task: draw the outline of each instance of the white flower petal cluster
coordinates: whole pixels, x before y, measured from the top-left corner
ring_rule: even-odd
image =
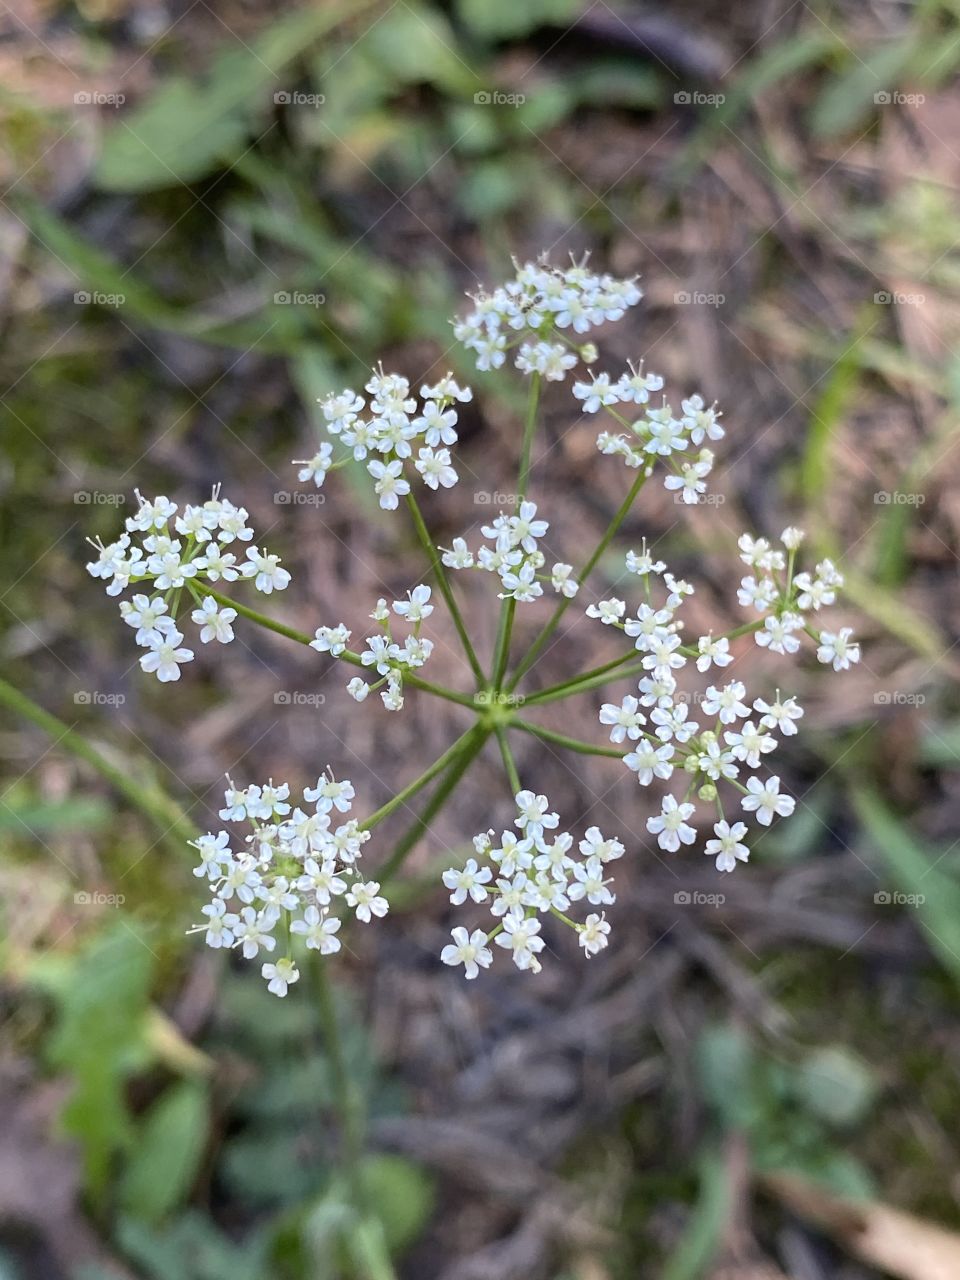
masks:
[[[455,538],[450,549],[441,548],[443,565],[455,569],[477,568],[498,574],[502,588],[499,599],[511,598],[522,603],[530,602],[544,595],[543,581],[549,583],[558,594],[572,598],[578,593],[579,585],[571,565],[557,562],[549,574],[539,572],[546,566],[546,558],[537,544],[547,533],[549,522],[537,518],[537,505],[530,501],[523,501],[514,515],[501,512],[491,524],[482,526],[481,532],[491,545],[481,546],[475,554],[463,538]]]
[[[234,638],[233,626],[237,611],[221,605],[202,589],[205,584],[251,579],[255,588],[265,594],[286,589],[291,577],[278,558],[252,544],[255,534],[248,524],[248,511],[219,496],[218,486],[202,506],[185,504],[182,509],[163,495],[147,501],[137,490],[138,511],[125,521],[125,532],[112,544],[90,541],[98,556],[85,567],[92,576],[107,582],[106,593],[114,597],[132,585],[148,587],[119,605],[124,622],[136,629],[135,642],[146,650],[139,660],[143,671],[156,674],[161,682],[177,681],[181,665],[195,658],[178,627],[177,610],[184,593],[195,606],[189,617],[200,629],[200,643],[230,643]]]
[[[756,644],[780,655],[798,652],[801,636],[805,631],[817,639],[817,660],[839,672],[860,661],[860,648],[850,628],[841,628],[836,632],[813,630],[804,615],[834,604],[844,579],[829,558],[816,564],[814,573],[793,571],[795,555],[805,536],[801,530],[789,526],[781,535],[782,548],[774,546],[766,539],[744,534],[739,539],[740,558],[753,571],[741,579],[737,600],[742,606],[753,610],[764,618],[763,628],[755,633]]]
[[[580,945],[589,957],[606,947],[610,928],[602,913],[590,912],[581,925],[565,915],[576,902],[604,908],[615,901],[607,872],[608,864],[623,856],[624,846],[619,840],[605,838],[597,827],[590,827],[574,852],[574,836],[559,829],[559,815],[551,811],[547,796],[524,790],[516,794],[516,830],[503,831],[498,845],[492,830],[474,837],[475,855],[462,867],[451,867],[442,874],[452,905],[486,904],[494,921],[488,933],[479,927],[469,934],[463,926],[452,929],[453,942],[440,952],[443,964],[464,966],[467,979],[476,978],[480,968],[490,967],[493,957],[490,942],[509,952],[514,964],[520,969],[540,972],[539,954],[544,948],[539,915],[554,914],[577,931]]]
[[[714,454],[705,442],[723,439],[725,432],[719,421],[721,414],[715,404],[708,407],[698,394],[682,400],[679,415],[664,397],[659,407],[650,407],[650,394],[663,388],[663,377],[654,373],[644,373],[642,361],[638,367],[631,364],[615,381],[608,373],[591,374],[590,379],[574,382],[573,395],[582,402],[583,413],[608,412],[622,428],[620,432],[601,431],[596,444],[603,454],[621,456],[627,466],[634,469],[645,468],[648,474],[658,459],[663,461],[669,472],[664,479],[664,486],[686,504],[696,504],[706,491],[706,481],[714,464]],[[640,416],[631,421],[625,415],[635,413],[640,408]]]
[[[562,381],[580,360],[588,362],[596,358],[596,347],[576,340],[602,324],[622,319],[627,308],[639,302],[643,294],[633,279],[618,280],[610,275],[591,272],[586,261],[572,261],[567,268],[551,266],[545,256],[534,263],[516,264],[516,276],[491,292],[472,295],[473,310],[454,321],[454,335],[475,357],[478,370],[485,371],[501,368],[509,352],[516,350],[515,364],[524,374],[538,374],[548,381]]]
[[[362,922],[387,915],[388,905],[377,881],[364,881],[358,863],[369,834],[350,814],[355,793],[350,780],[336,780],[329,770],[319,777],[315,787],[304,788],[301,804],[291,805],[289,785],[269,783],[238,789],[228,777],[220,819],[232,823],[247,823],[250,829],[236,849],[227,830],[205,834],[192,843],[201,859],[193,874],[207,882],[212,900],[200,910],[207,922],[197,928],[212,948],[239,948],[246,960],[266,957],[260,968],[271,992],[283,997],[300,976],[295,958],[289,954],[292,938],[299,938],[306,947],[327,956],[340,950],[338,899]],[[278,944],[289,953],[277,958]]]
[[[459,479],[451,458],[450,447],[458,441],[456,404],[472,400],[472,389],[460,387],[449,373],[434,384],[420,387],[420,404],[412,394],[409,380],[398,373],[384,373],[381,365],[364,386],[370,401],[349,389],[319,401],[329,434],[339,439],[356,461],[365,461],[382,509],[396,510],[400,499],[411,492],[409,462],[427,486],[434,490],[453,487]],[[321,486],[330,470],[345,463],[333,461],[332,445],[324,442],[312,459],[297,461],[299,480]]]
[[[414,628],[401,642],[393,636],[390,622],[391,612],[384,598],[380,598],[371,617],[381,627],[381,633],[366,637],[366,647],[359,656],[364,666],[372,669],[381,677],[373,684],[357,675],[347,683],[347,690],[357,702],[363,702],[372,691],[379,691],[386,710],[399,711],[403,706],[403,674],[421,668],[431,656],[434,646],[432,641],[421,635],[423,622],[434,612],[429,585],[420,584],[408,593],[406,599],[392,601],[393,614]],[[336,657],[345,653],[352,633],[342,622],[335,627],[319,627],[309,647]]]
[[[631,744],[623,762],[643,786],[678,779],[681,784],[679,793],[664,796],[660,812],[647,820],[647,828],[663,851],[674,852],[697,839],[697,799],[717,808],[712,837],[704,851],[715,860],[718,870],[729,872],[749,857],[745,822],[728,823],[718,789],[725,782],[734,791],[743,814],[753,814],[762,826],[793,812],[796,801],[780,792],[780,777],[749,776],[744,783],[739,780],[744,770],[759,770],[779,741],[773,734],[792,735],[803,712],[794,698],[767,703],[761,698],[750,700],[742,680],[711,684],[697,701],[678,687],[679,672],[692,661],[700,672],[728,666],[733,660],[727,639],[701,635],[694,647],[681,644],[679,610],[693,588],[670,575],[662,561],[654,561],[644,545],[642,553],[628,553],[627,567],[643,579],[645,600],[632,617],[626,617],[626,604],[620,600],[601,601],[587,609],[587,614],[620,629],[633,639],[645,670],[635,695],[626,695],[620,703],[604,703],[598,715],[614,744]]]

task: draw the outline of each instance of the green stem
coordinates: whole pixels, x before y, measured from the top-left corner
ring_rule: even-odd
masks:
[[[42,729],[58,746],[62,746],[97,770],[103,778],[148,818],[179,855],[183,854],[182,842],[195,839],[199,833],[184,812],[165,794],[149,788],[148,784],[132,776],[130,772],[115,765],[86,741],[82,735],[48,712],[8,682],[0,678],[0,703]],[[174,834],[176,839],[167,839]]]
[[[383,1229],[372,1210],[362,1171],[365,1120],[363,1102],[345,1057],[334,995],[329,978],[327,962],[316,952],[311,956],[325,1050],[330,1064],[337,1119],[341,1133],[341,1162],[355,1212],[361,1220],[356,1232],[364,1238],[363,1260],[368,1280],[396,1280],[383,1235]]]
[[[521,719],[517,719],[512,722],[513,726],[522,731],[577,753],[587,755],[604,756],[623,760],[625,753],[618,750],[599,746],[583,740],[579,740]]]
[[[459,757],[450,766],[447,774],[438,785],[422,813],[395,845],[391,856],[377,872],[382,886],[395,876],[429,824],[439,813],[486,742],[491,731],[477,724],[470,732],[471,741],[462,747]]]
[[[361,830],[369,830],[376,826],[398,808],[405,804],[433,779],[463,754],[465,748],[476,733],[476,726],[472,726],[447,749],[428,769],[360,824]]]
[[[498,690],[505,672],[509,653],[509,645],[516,608],[516,600],[511,597],[502,602],[495,645],[491,682],[494,690]]]
[[[613,678],[620,679],[647,672],[641,662],[623,667],[612,676],[609,672],[605,672],[574,681],[526,697],[524,706],[542,705],[584,692],[607,683]]]
[[[495,731],[509,782],[514,796],[523,790],[515,760],[511,751],[504,726],[498,726]]]
[[[714,639],[733,640],[745,635],[754,633],[764,628],[764,619],[745,624]],[[687,656],[694,657],[699,656],[699,649],[689,646],[681,646],[679,652]]]
[[[236,610],[238,614],[277,634],[306,646],[310,646],[312,637],[256,611],[200,582],[197,587],[203,592],[211,596],[223,605]],[[472,696],[459,693],[421,678],[403,668],[403,681],[415,688],[446,700],[474,709],[475,704]],[[340,655],[332,655],[338,660],[366,671],[371,670],[364,665],[359,654],[345,649]]]
[[[594,551],[576,577],[576,581],[582,586],[618,531],[648,477],[648,470],[642,469],[636,478],[629,491]],[[520,663],[507,686],[508,691],[512,691],[526,673],[534,664],[545,646],[553,635],[574,597],[564,596]]]
[[[407,504],[411,514],[418,537],[428,557],[439,588],[443,596],[461,641],[462,647],[477,680],[479,688],[484,682],[484,675],[471,642],[461,613],[446,575],[439,552],[432,539],[414,495],[411,491],[406,497]]]
[[[533,374],[531,380],[519,464],[517,497],[514,509],[518,512],[526,496],[530,475],[533,439],[535,434],[537,413],[541,390],[541,379],[539,374]],[[491,681],[495,691],[500,688],[508,664],[510,643],[516,608],[516,600],[511,597],[502,602],[495,645]]]
[[[536,419],[541,390],[541,375],[536,373],[531,376],[530,390],[521,451],[518,483],[517,510],[526,497],[529,481],[531,466],[532,446],[536,428]]]
[[[629,662],[636,661],[637,651],[634,649],[600,666],[533,694],[529,695],[524,699],[524,704],[549,695],[558,697],[567,691],[576,691],[576,686],[587,680],[594,679],[612,672]]]

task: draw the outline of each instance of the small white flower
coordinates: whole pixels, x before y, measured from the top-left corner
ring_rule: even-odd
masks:
[[[765,783],[755,776],[749,777],[747,781],[748,794],[743,797],[741,803],[743,810],[749,812],[756,812],[758,822],[765,826],[771,825],[774,816],[788,817],[795,810],[795,802],[793,798],[779,792],[780,778],[774,774]]]
[[[372,916],[383,917],[387,914],[389,907],[388,901],[383,897],[379,895],[380,886],[379,882],[372,881],[368,882],[356,882],[347,894],[346,899],[347,904],[355,910],[356,918],[365,923],[370,923]]]
[[[692,844],[696,838],[696,830],[686,822],[695,813],[695,806],[691,803],[679,803],[673,795],[668,795],[663,799],[660,815],[648,818],[646,825],[648,831],[658,836],[658,845],[666,851],[675,852],[680,849],[680,844]]]
[[[639,700],[635,697],[627,694],[620,704],[605,703],[600,709],[599,722],[606,726],[611,726],[610,741],[618,744],[623,742],[627,736],[633,741],[641,737],[641,727],[647,719],[639,709]]]
[[[426,485],[436,491],[438,487],[451,488],[459,481],[457,473],[451,464],[451,456],[449,450],[445,448],[437,450],[427,447],[420,449],[415,467],[423,478]]]
[[[231,947],[234,942],[234,927],[238,924],[239,916],[226,910],[226,904],[223,899],[218,898],[201,908],[201,913],[208,917],[205,938],[206,944],[212,948]]]
[[[730,664],[733,660],[733,656],[729,650],[729,640],[725,637],[720,637],[714,641],[712,635],[700,637],[698,641],[699,656],[696,663],[697,669],[702,672],[707,671],[713,664],[721,668]]]
[[[610,925],[605,919],[605,913],[590,913],[579,930],[579,944],[583,949],[588,957],[594,956],[607,947],[610,930]]]
[[[836,633],[824,631],[820,632],[820,642],[817,652],[818,661],[824,664],[832,664],[834,671],[849,669],[850,665],[858,663],[860,659],[860,645],[853,640],[852,629],[844,627]]]
[[[469,935],[464,927],[456,927],[451,930],[453,942],[442,949],[440,958],[443,963],[450,966],[463,964],[465,968],[465,977],[470,981],[478,976],[480,968],[486,968],[491,965],[493,956],[487,945],[487,936],[481,928]]]
[[[555,591],[567,598],[574,598],[579,590],[579,584],[573,574],[573,565],[557,562],[553,567],[551,577],[551,583]]]
[[[626,610],[626,605],[624,601],[615,598],[607,599],[588,606],[585,611],[588,617],[599,619],[605,625],[614,625],[622,619]]]
[[[536,919],[507,914],[502,919],[503,930],[494,940],[498,946],[511,951],[514,963],[519,970],[531,969],[536,972],[540,967],[536,957],[545,945],[543,939],[538,936],[541,928],[540,922]]]
[[[328,442],[320,443],[318,450],[311,459],[303,460],[293,460],[293,465],[301,467],[297,477],[301,483],[313,480],[316,487],[320,488],[323,484],[327,473],[332,465],[332,447]]]
[[[405,618],[408,623],[415,624],[419,623],[431,615],[434,609],[433,605],[429,603],[431,596],[431,587],[424,585],[418,585],[412,592],[408,592],[408,599],[404,601],[395,601],[392,606],[394,613],[401,617]]]
[[[584,839],[579,842],[579,850],[585,858],[596,858],[602,863],[613,861],[621,857],[625,851],[622,843],[617,839],[605,839],[597,826],[592,826],[586,831]]]
[[[350,679],[346,687],[350,696],[359,703],[363,702],[367,697],[370,691],[370,685],[360,677],[357,676]]]
[[[376,459],[368,463],[368,471],[376,479],[375,492],[379,496],[381,508],[385,510],[397,510],[399,497],[409,494],[410,490],[409,482],[403,478],[403,463],[398,458],[386,464]]]
[[[201,627],[200,638],[202,643],[206,644],[213,640],[223,644],[231,642],[234,638],[232,623],[237,615],[236,610],[228,607],[220,608],[214,597],[208,595],[204,599],[202,605],[191,613],[191,620]]]
[[[443,873],[443,883],[451,891],[450,902],[454,905],[460,905],[465,902],[468,896],[476,903],[484,902],[488,896],[488,890],[484,887],[492,878],[492,870],[488,867],[480,868],[475,858],[470,858],[462,869],[450,868]]]
[[[724,819],[716,823],[713,828],[716,838],[707,841],[704,852],[708,856],[714,856],[717,870],[723,872],[732,872],[738,860],[747,861],[749,857],[749,850],[741,841],[747,830],[745,823],[737,822],[731,827]]]
[[[247,549],[245,562],[241,567],[242,576],[248,578],[254,577],[254,587],[264,594],[270,594],[275,590],[285,590],[291,579],[289,572],[280,566],[280,558],[275,555],[261,553],[257,547],[252,546]]]
[[[333,954],[341,949],[340,940],[335,936],[341,925],[340,920],[320,912],[316,906],[311,905],[306,908],[302,919],[293,921],[290,927],[292,933],[302,936],[308,948],[317,950],[322,954]]]
[[[558,827],[559,817],[557,813],[549,812],[549,802],[546,796],[542,794],[537,795],[527,789],[516,794],[515,800],[518,810],[518,816],[515,820],[515,825],[530,839],[543,839],[544,829],[554,829]]]
[[[184,638],[179,631],[173,630],[161,634],[159,643],[151,644],[150,649],[139,658],[140,665],[145,673],[155,673],[161,682],[177,681],[180,677],[179,666],[194,659],[194,654],[191,650],[180,646]]]
[[[335,627],[318,627],[315,632],[315,639],[309,643],[311,647],[320,652],[328,652],[333,656],[339,656],[345,651],[349,643],[352,633],[344,624],[340,623]]]
[[[804,712],[793,696],[781,702],[778,691],[776,700],[771,704],[759,698],[754,701],[753,709],[761,714],[760,727],[765,728],[777,728],[786,736],[796,735],[798,731],[794,721],[802,718]]]
[[[285,957],[280,959],[275,963],[264,963],[261,968],[261,974],[268,982],[268,990],[279,997],[286,997],[289,986],[298,981],[300,976],[299,971],[291,958]]]
[[[447,567],[455,569],[464,569],[473,567],[475,562],[473,555],[462,537],[458,537],[453,540],[452,548],[448,550],[440,549],[442,553],[442,563]]]

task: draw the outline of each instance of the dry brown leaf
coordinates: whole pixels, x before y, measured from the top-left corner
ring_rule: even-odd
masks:
[[[878,1202],[857,1202],[840,1197],[794,1174],[770,1174],[763,1179],[763,1185],[791,1210],[829,1235],[842,1247],[857,1258],[902,1280],[956,1280],[960,1275],[960,1235],[944,1228]]]

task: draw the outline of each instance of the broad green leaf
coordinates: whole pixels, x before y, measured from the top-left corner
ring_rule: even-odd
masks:
[[[525,0],[524,4],[513,0],[456,0],[457,16],[472,33],[483,39],[504,40],[525,36],[539,27],[550,25],[568,26],[579,8],[578,0]]]
[[[400,1255],[416,1241],[426,1226],[435,1204],[435,1187],[433,1181],[421,1167],[399,1156],[380,1154],[367,1157],[360,1172],[371,1204],[382,1223],[387,1245],[393,1255]]]
[[[126,1166],[119,1188],[119,1201],[123,1208],[145,1223],[154,1224],[162,1220],[185,1199],[194,1181],[206,1142],[209,1124],[209,1101],[207,1087],[195,1081],[185,1081],[170,1088],[157,1100],[139,1124],[133,1154]]]
[[[153,953],[129,925],[117,925],[59,971],[51,970],[53,994],[58,1006],[56,1022],[47,1050],[51,1065],[69,1075],[74,1085],[62,1115],[63,1127],[82,1144],[88,1190],[96,1200],[105,1192],[112,1155],[129,1146],[135,1133],[125,1096],[125,1082],[146,1056],[145,1028],[153,966]]]
[[[278,74],[315,41],[357,10],[369,7],[370,0],[305,6],[269,26],[268,31],[248,48],[232,47],[217,58],[205,81],[179,77],[167,79],[144,104],[127,115],[122,113],[107,135],[94,177],[103,189],[125,192],[150,190],[198,180],[228,162],[240,152],[256,121],[265,117],[274,107],[273,94],[279,90]]]
[[[483,87],[476,71],[458,51],[458,40],[446,19],[436,9],[406,1],[388,10],[386,16],[372,25],[359,44],[359,51],[372,59],[394,85],[426,83],[454,94],[473,93]]]

